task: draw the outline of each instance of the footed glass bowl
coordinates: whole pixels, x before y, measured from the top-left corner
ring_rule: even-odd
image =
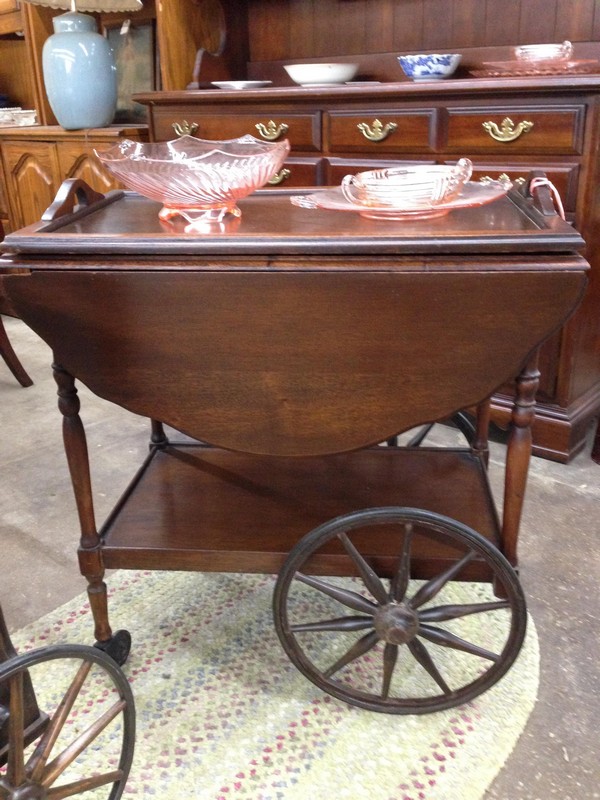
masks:
[[[98,158],[125,186],[163,204],[158,218],[165,221],[179,214],[188,222],[185,232],[200,232],[212,223],[220,223],[227,214],[242,216],[236,202],[266,184],[280,168],[290,149],[289,141],[266,142],[249,135],[230,140],[219,141],[203,140],[187,135],[172,141],[159,143],[141,143],[126,139],[104,152],[95,151]]]

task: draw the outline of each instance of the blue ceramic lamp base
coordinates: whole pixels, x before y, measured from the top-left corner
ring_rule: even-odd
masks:
[[[111,48],[105,38],[98,33],[94,17],[76,12],[69,12],[53,18],[54,34],[46,40],[43,50],[43,71],[46,90],[51,108],[59,124],[67,130],[72,130],[108,126],[113,120],[117,103],[117,72]]]

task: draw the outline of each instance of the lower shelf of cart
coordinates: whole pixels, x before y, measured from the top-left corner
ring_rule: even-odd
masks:
[[[103,528],[103,558],[107,568],[152,569],[277,573],[290,549],[310,530],[337,516],[367,508],[393,506],[420,508],[443,514],[469,526],[500,547],[499,526],[482,459],[465,450],[411,449],[379,447],[333,456],[301,458],[261,457],[188,444],[168,446],[154,451]],[[398,555],[395,539],[380,528],[366,531],[363,554],[384,572],[393,572]],[[417,572],[427,577],[458,554],[440,541],[423,542],[413,555]],[[313,560],[312,571],[323,574],[348,574],[348,558],[333,551]],[[475,565],[465,578],[487,579]]]

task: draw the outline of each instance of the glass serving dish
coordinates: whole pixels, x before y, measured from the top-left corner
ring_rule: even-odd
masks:
[[[280,168],[290,149],[289,141],[266,142],[249,135],[234,139],[221,141],[203,140],[187,135],[171,141],[158,143],[142,143],[124,139],[108,150],[95,153],[104,166],[126,186],[153,200],[163,203],[158,217],[165,222],[178,215],[188,222],[184,232],[201,232],[214,223],[221,223],[227,215],[242,216],[236,202],[266,184]]]
[[[462,158],[454,165],[417,165],[378,169],[345,176],[341,184],[342,195],[352,204],[369,207],[387,207],[409,211],[428,210],[455,197],[472,175],[472,163],[468,158]]]
[[[478,182],[468,182],[463,185],[457,194],[443,202],[433,206],[409,209],[405,207],[375,206],[367,206],[351,201],[344,196],[341,186],[323,190],[307,195],[295,195],[290,197],[291,204],[302,208],[357,213],[362,217],[375,220],[394,220],[398,221],[425,220],[443,216],[455,210],[486,205],[505,195],[512,185],[508,180],[489,180],[484,183]]]
[[[480,69],[470,70],[471,74],[476,77],[522,77],[584,74],[597,73],[600,69],[600,61],[593,59],[570,60],[560,59],[542,59],[538,61],[526,60],[499,62],[483,62]]]
[[[566,40],[559,44],[533,44],[517,46],[514,49],[515,58],[520,61],[528,61],[539,62],[547,59],[554,61],[560,59],[567,60],[572,59],[574,50],[572,43]]]

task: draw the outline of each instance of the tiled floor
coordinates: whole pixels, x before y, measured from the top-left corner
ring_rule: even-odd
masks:
[[[541,684],[537,705],[513,755],[486,795],[489,800],[586,800],[600,797],[600,598],[600,467],[589,458],[593,432],[590,428],[590,447],[568,466],[533,458],[525,514],[520,537],[521,578],[540,640],[542,661]],[[22,362],[34,381],[34,386],[22,389],[0,360],[0,405],[2,412],[0,503],[0,597],[10,630],[17,628],[70,599],[85,589],[76,561],[78,526],[61,440],[61,425],[50,368],[51,352],[21,321],[5,318],[6,329]],[[100,400],[81,387],[82,410],[92,462],[97,518],[102,521],[147,451],[148,423]],[[495,488],[500,495],[504,447],[496,443],[492,449],[491,471]]]

